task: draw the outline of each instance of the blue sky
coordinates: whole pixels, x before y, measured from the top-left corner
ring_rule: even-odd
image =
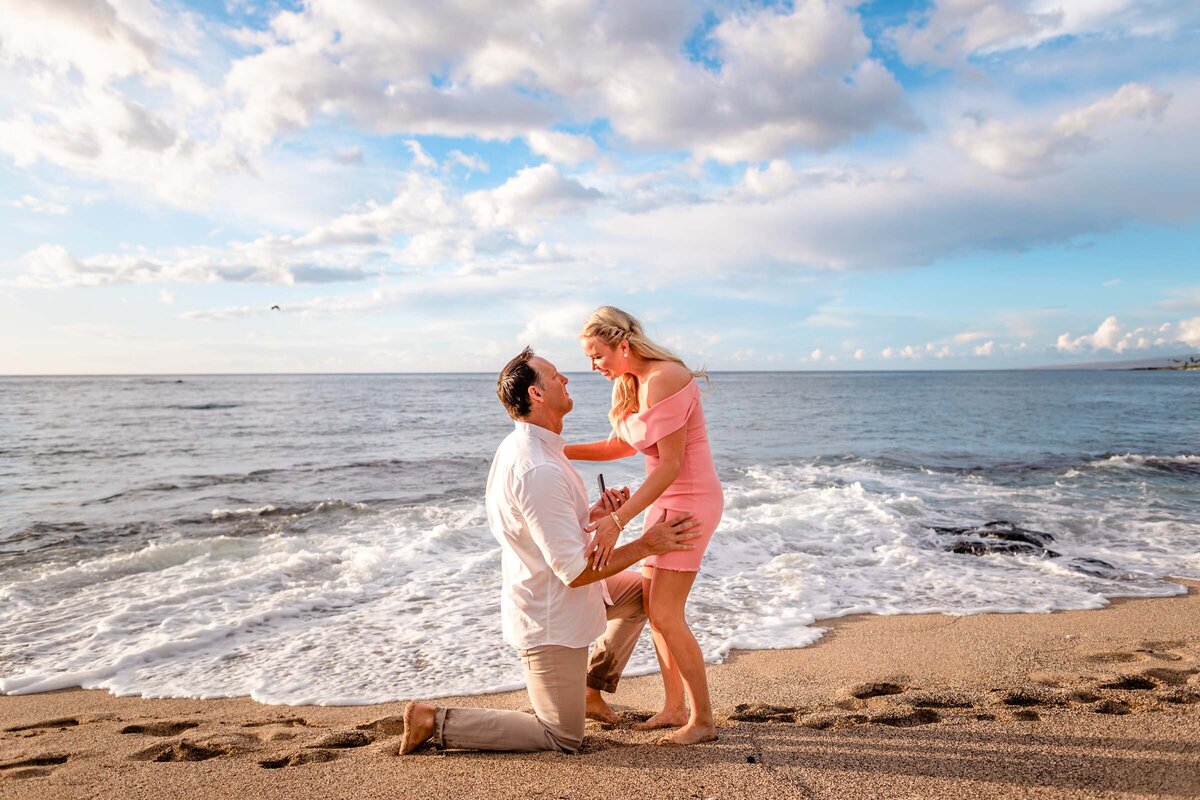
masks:
[[[586,368],[574,335],[593,306],[616,303],[643,318],[652,336],[713,369],[990,369],[1153,357],[1200,351],[1200,9],[1194,3],[1062,0],[891,2],[662,2],[424,3],[372,0],[169,2],[158,0],[0,2],[0,374],[492,370],[527,342],[569,370]]]

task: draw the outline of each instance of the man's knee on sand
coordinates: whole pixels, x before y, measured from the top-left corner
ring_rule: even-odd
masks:
[[[584,737],[584,731],[582,726],[577,731],[570,731],[556,730],[547,726],[546,729],[547,737],[554,746],[553,750],[569,754],[575,754],[580,750]]]

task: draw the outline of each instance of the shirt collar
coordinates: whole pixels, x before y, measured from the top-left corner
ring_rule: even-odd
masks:
[[[516,429],[541,440],[560,453],[565,446],[566,442],[565,438],[543,427],[530,423],[519,421],[515,421],[515,425]]]

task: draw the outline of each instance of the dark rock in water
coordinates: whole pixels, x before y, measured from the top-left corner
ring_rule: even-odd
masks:
[[[1023,543],[1036,546],[1043,547],[1054,541],[1054,537],[1050,534],[1021,527],[1007,521],[993,521],[980,526],[962,527],[932,527],[931,529],[940,534],[951,535],[961,535]]]
[[[1071,560],[1070,565],[1075,570],[1095,577],[1106,578],[1121,578],[1123,574],[1114,566],[1105,561],[1098,559],[1080,557]]]
[[[947,551],[960,554],[981,555],[995,554],[1032,555],[1053,558],[1059,557],[1060,553],[1033,545],[1012,542],[972,541],[967,540],[956,543],[947,547]]]
[[[1028,555],[1056,558],[1062,554],[1045,547],[1055,539],[1051,534],[1024,528],[1005,521],[993,521],[980,526],[960,527],[930,527],[937,534],[968,537],[947,546],[946,551],[962,554],[979,555],[997,554]]]

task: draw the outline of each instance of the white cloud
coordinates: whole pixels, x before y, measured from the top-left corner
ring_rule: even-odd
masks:
[[[1194,348],[1200,348],[1200,315],[1193,318],[1181,321],[1178,325],[1175,335],[1176,339],[1185,343]]]
[[[926,63],[944,67],[962,67],[971,57],[983,57],[1008,50],[1033,47],[1056,37],[1100,34],[1110,40],[1128,36],[1164,36],[1194,23],[1199,15],[1186,3],[1147,3],[1136,0],[1105,0],[1098,2],[1063,0],[935,0],[931,7],[909,22],[890,31],[889,36],[904,59],[913,64]]]
[[[966,344],[986,338],[990,335],[986,332],[982,331],[967,331],[957,334],[952,337],[952,341],[956,344]]]
[[[580,210],[603,196],[598,190],[584,186],[576,180],[564,176],[550,163],[521,170],[498,188],[471,193],[464,198],[464,203],[471,211],[477,224],[486,227],[517,225],[536,222]]]
[[[899,85],[872,52],[857,13],[836,0],[800,0],[793,9],[753,8],[727,11],[709,35],[722,67],[713,71],[688,59],[682,46],[699,21],[700,9],[682,0],[646,4],[608,4],[595,0],[552,6],[525,1],[488,7],[458,2],[399,8],[379,0],[314,0],[299,11],[279,11],[266,35],[250,37],[261,50],[234,63],[225,85],[237,104],[224,126],[238,140],[259,148],[285,130],[306,126],[316,117],[343,114],[379,133],[435,134],[500,139],[526,134],[534,150],[562,163],[577,163],[590,157],[588,142],[545,129],[566,110],[575,119],[607,119],[616,135],[637,144],[690,150],[700,157],[729,161],[770,157],[798,148],[826,148],[884,124],[913,125]]]
[[[742,186],[746,194],[756,197],[769,198],[779,197],[788,193],[798,186],[800,182],[800,177],[794,168],[787,162],[777,159],[772,161],[765,168],[749,167],[743,177]]]
[[[411,155],[411,162],[413,167],[419,169],[437,169],[437,162],[424,149],[420,143],[414,139],[409,139],[404,142]]]
[[[176,301],[176,295],[172,292],[165,289],[160,290],[158,297],[161,304],[173,305]]]
[[[458,221],[459,214],[454,200],[440,181],[420,172],[411,172],[404,175],[393,199],[384,205],[369,200],[363,208],[346,213],[293,240],[296,246],[311,247],[350,244],[376,244],[385,242],[388,238],[401,233],[413,236],[447,228]]]
[[[1048,126],[1003,123],[998,121],[976,122],[969,128],[960,129],[952,137],[952,142],[974,162],[992,171],[1017,178],[1032,178],[1062,169],[1068,156],[1086,152],[1098,145],[1094,135],[1100,127],[1127,119],[1153,118],[1160,119],[1171,99],[1146,84],[1128,83],[1111,95],[1084,107],[1062,113]]]
[[[77,258],[61,245],[44,245],[26,254],[21,260],[24,272],[12,282],[17,286],[55,288],[74,287],[95,287],[131,283],[180,282],[200,283],[233,282],[289,284],[352,281],[365,279],[369,273],[359,268],[296,261],[240,259],[238,250],[216,253],[197,248],[173,258],[160,258],[144,253],[105,254],[82,259]]]
[[[1074,337],[1069,333],[1064,333],[1057,338],[1056,347],[1061,352],[1077,353],[1091,351],[1107,350],[1118,353],[1180,343],[1200,348],[1200,317],[1183,320],[1177,323],[1163,323],[1157,326],[1128,329],[1114,316],[1108,316],[1094,332]]]
[[[651,251],[658,266],[674,275],[733,271],[754,263],[838,270],[923,265],[976,250],[1018,252],[1094,233],[1105,233],[1132,223],[1187,224],[1200,209],[1200,151],[1191,144],[1200,125],[1200,82],[1190,80],[1168,87],[1176,100],[1164,112],[1157,126],[1115,126],[1108,131],[1109,143],[1070,169],[1047,175],[1037,181],[1015,181],[981,171],[938,140],[926,140],[911,149],[903,177],[895,177],[895,157],[860,163],[853,171],[854,178],[800,186],[766,203],[737,191],[597,217],[594,251],[616,260],[640,258]]]
[[[576,302],[547,309],[538,308],[528,313],[526,325],[516,337],[517,344],[530,344],[536,348],[550,344],[560,344],[565,340],[575,342],[584,322],[592,310],[591,306]]]
[[[463,167],[469,172],[475,172],[486,173],[490,171],[490,167],[487,162],[477,155],[471,154],[465,154],[458,150],[452,150],[447,154],[447,158],[443,165],[443,169],[448,169],[455,164]]]
[[[993,355],[995,348],[994,341],[990,340],[972,349],[976,356],[983,356],[985,357]]]
[[[809,358],[814,361],[819,361],[822,357],[822,351],[820,348],[816,348],[809,354]]]
[[[588,136],[555,131],[534,131],[527,134],[526,138],[532,151],[555,162],[571,165],[575,165],[596,158],[598,150],[594,141]]]
[[[60,216],[68,214],[70,210],[69,206],[42,199],[26,194],[14,200],[10,200],[6,203],[9,207],[26,210],[34,213]]]
[[[866,356],[866,352],[865,349],[859,348],[854,353],[854,359],[858,361],[864,360]]]

